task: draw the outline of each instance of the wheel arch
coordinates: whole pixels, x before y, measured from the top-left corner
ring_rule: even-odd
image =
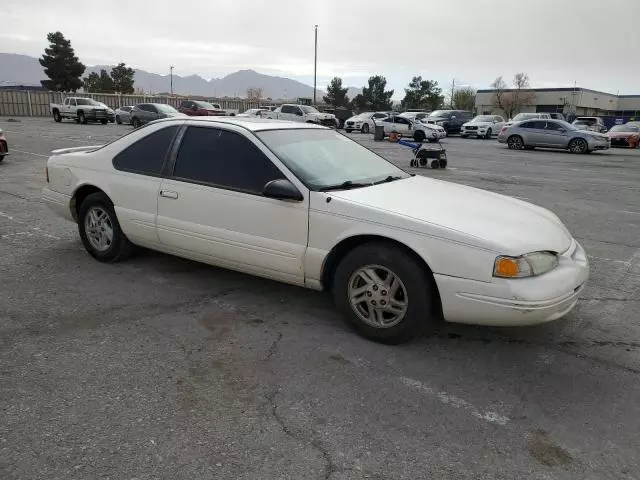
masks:
[[[332,286],[333,278],[336,269],[343,258],[352,250],[364,244],[377,242],[386,243],[395,246],[413,258],[416,262],[424,271],[433,288],[433,299],[434,313],[442,318],[442,312],[441,301],[438,288],[433,275],[433,272],[426,260],[413,249],[404,243],[395,239],[381,235],[371,234],[360,234],[344,238],[330,250],[324,260],[321,273],[321,283],[324,291],[330,291]]]
[[[91,184],[84,184],[75,189],[70,202],[71,215],[77,223],[79,212],[80,206],[86,197],[94,193],[103,193],[111,200],[108,194],[103,190]]]

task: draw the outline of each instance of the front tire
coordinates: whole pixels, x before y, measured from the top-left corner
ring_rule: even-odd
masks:
[[[570,141],[568,148],[571,153],[583,154],[588,152],[588,144],[583,138],[577,138]]]
[[[364,134],[368,134],[369,132],[369,125],[365,123],[362,127],[361,130],[362,133]]]
[[[113,205],[107,195],[101,192],[97,192],[86,197],[80,206],[78,221],[79,232],[83,245],[90,255],[100,262],[113,263],[126,259],[133,251],[133,247],[122,231],[116,216]]]
[[[487,139],[491,139],[492,137],[492,130],[493,129],[489,128],[486,133],[484,138]]]
[[[102,125],[106,125],[108,123],[108,119],[101,119],[101,123]]]
[[[385,242],[373,242],[357,247],[346,255],[337,267],[333,281],[333,295],[338,308],[348,322],[353,325],[357,332],[365,338],[389,344],[398,344],[410,340],[424,327],[435,323],[432,309],[435,289],[430,272],[420,266],[413,257],[396,245]]]
[[[414,132],[414,139],[415,141],[420,143],[424,141],[426,138],[426,136],[424,132],[420,130]]]
[[[122,124],[122,121],[119,115],[115,118],[117,124],[120,125]]]
[[[352,129],[345,129],[346,134],[347,133],[351,133],[352,131]]]
[[[468,138],[468,135],[466,134],[461,134],[461,138]]]
[[[131,122],[131,124],[135,130],[141,126],[141,122],[139,118],[135,117],[134,117]]]
[[[78,115],[78,117],[77,122],[81,124],[87,124],[87,120],[85,115],[84,112],[80,112]]]
[[[55,110],[53,113],[54,122],[59,123],[62,121],[62,118],[59,112],[60,111]]]
[[[521,150],[525,148],[524,143],[524,142],[521,136],[517,135],[513,135],[507,138],[507,144],[510,149],[517,150]]]

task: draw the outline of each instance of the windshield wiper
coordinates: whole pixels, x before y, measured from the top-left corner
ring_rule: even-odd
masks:
[[[322,187],[318,190],[322,192],[337,190],[344,190],[365,187],[373,185],[370,183],[359,183],[351,181],[352,180],[348,180],[340,184],[333,185]]]
[[[375,182],[374,181],[373,185],[377,185],[379,184],[386,183],[397,180],[401,179],[403,177],[390,175],[383,179]]]

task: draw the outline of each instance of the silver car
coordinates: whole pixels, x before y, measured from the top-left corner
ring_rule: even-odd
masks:
[[[607,135],[590,131],[579,130],[565,121],[549,119],[538,119],[519,122],[510,126],[503,127],[498,136],[498,142],[507,144],[510,149],[520,150],[525,149],[532,149],[536,147],[564,149],[574,153],[588,153],[595,150],[604,150],[610,148],[610,140]]]
[[[115,119],[118,124],[129,124],[131,120],[131,112],[134,106],[122,106],[117,108],[115,112]]]
[[[142,104],[139,104],[134,107],[131,112],[131,124],[135,129],[142,125],[159,119],[180,116],[186,116],[185,114],[181,113],[170,105],[154,103],[146,103]]]

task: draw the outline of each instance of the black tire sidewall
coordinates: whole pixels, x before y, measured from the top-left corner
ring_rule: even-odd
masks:
[[[108,197],[103,193],[93,193],[85,198],[80,207],[78,217],[78,228],[82,243],[89,254],[96,259],[102,262],[115,262],[125,257],[130,253],[131,245],[121,229],[112,203]],[[113,240],[109,249],[103,252],[96,251],[89,241],[85,231],[85,218],[88,212],[91,207],[100,207],[109,215],[113,231]]]
[[[403,343],[411,339],[422,329],[428,326],[434,319],[432,314],[433,294],[433,282],[429,280],[430,273],[417,264],[414,258],[397,246],[384,242],[373,242],[359,246],[348,253],[339,264],[334,275],[333,284],[333,292],[334,300],[339,310],[347,321],[352,325],[359,334],[366,338],[384,343],[391,344]],[[348,299],[348,285],[353,272],[365,265],[371,264],[380,265],[390,269],[401,279],[407,291],[409,306],[404,318],[399,324],[389,328],[376,328],[366,324],[353,310]]]
[[[362,133],[364,134],[368,134],[370,129],[369,128],[368,124],[364,124],[366,125],[363,125],[362,129]]]
[[[426,139],[426,135],[421,131],[419,130],[414,133],[414,140],[418,142],[424,142]]]

